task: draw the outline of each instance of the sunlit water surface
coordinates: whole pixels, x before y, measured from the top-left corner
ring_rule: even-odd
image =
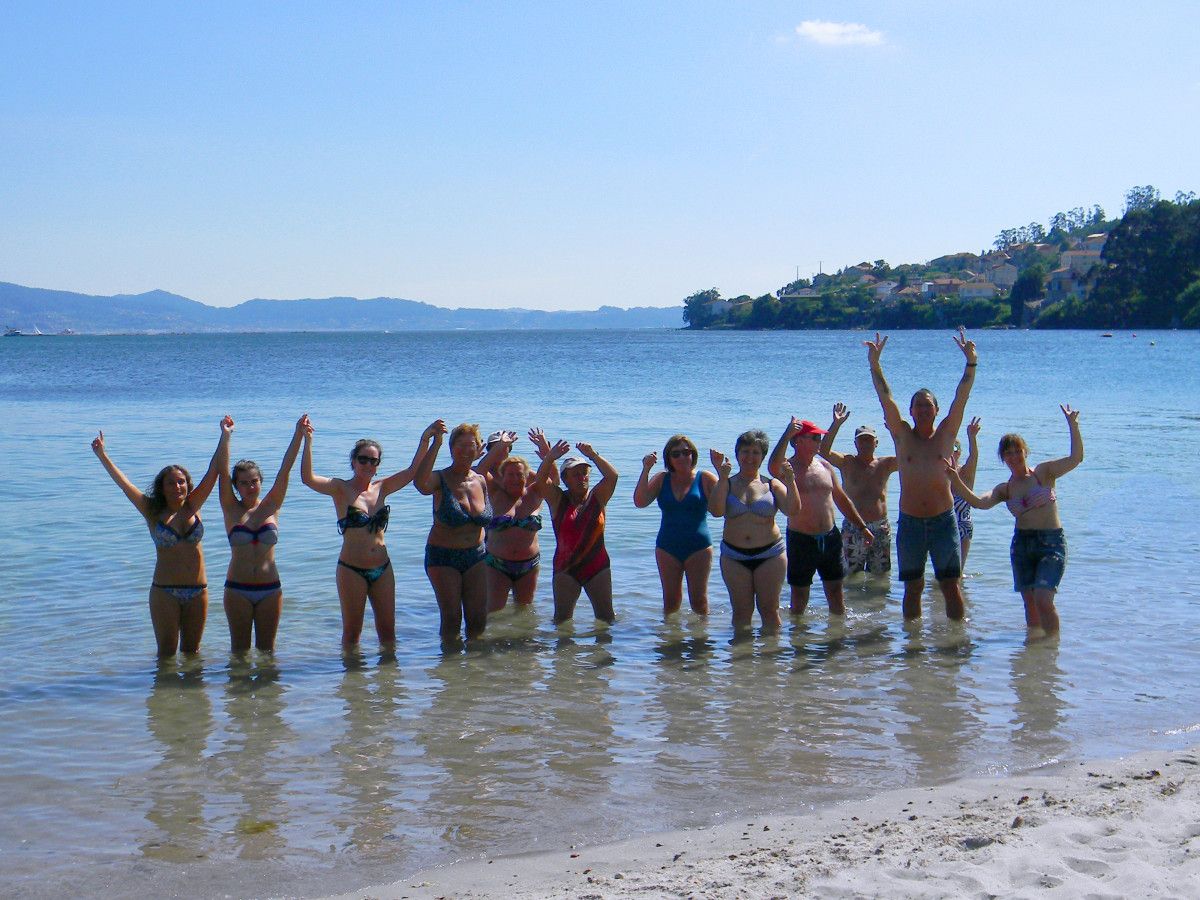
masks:
[[[720,574],[713,576],[710,620],[686,613],[664,623],[653,551],[658,509],[635,510],[630,499],[642,456],[676,430],[729,453],[737,432],[759,425],[775,436],[793,413],[825,423],[836,400],[852,407],[851,423],[882,423],[858,333],[528,332],[5,339],[0,348],[0,794],[0,892],[6,896],[305,895],[344,891],[458,859],[594,842],[764,812],[793,812],[890,788],[1035,767],[1048,761],[1194,743],[1199,723],[1197,472],[1200,336],[1193,333],[1130,334],[983,332],[972,413],[983,417],[981,488],[1006,477],[992,451],[1001,432],[1020,429],[1038,460],[1068,451],[1059,401],[1080,407],[1088,460],[1059,484],[1071,555],[1059,602],[1065,628],[1060,644],[1028,643],[1006,558],[1012,518],[1001,509],[978,515],[966,586],[970,621],[951,625],[931,595],[919,625],[902,625],[897,584],[849,582],[847,619],[830,622],[816,589],[814,612],[771,633],[734,640]],[[619,622],[611,628],[594,623],[585,601],[573,626],[551,626],[546,579],[534,610],[497,614],[479,646],[444,650],[436,637],[436,608],[421,566],[430,502],[409,489],[393,497],[388,544],[397,571],[399,648],[385,657],[370,637],[358,653],[342,654],[333,571],[339,543],[329,502],[294,481],[283,513],[278,556],[287,598],[276,655],[231,659],[218,589],[200,658],[157,665],[145,602],[154,554],[143,524],[91,455],[89,439],[103,427],[114,460],[141,485],[168,461],[204,470],[226,411],[238,420],[233,454],[258,459],[270,479],[301,411],[316,422],[316,470],[341,475],[352,440],[367,434],[383,442],[386,469],[406,465],[422,427],[435,417],[590,441],[623,472],[607,525]],[[948,405],[963,363],[947,332],[895,333],[883,361],[899,398],[926,384]],[[215,497],[206,508],[209,582],[219,586],[228,558]]]

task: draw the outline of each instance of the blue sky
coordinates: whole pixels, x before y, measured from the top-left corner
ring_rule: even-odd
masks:
[[[677,304],[690,292],[715,286],[726,296],[774,291],[793,277],[881,258],[894,264],[989,246],[998,231],[1096,202],[1115,215],[1133,184],[1200,192],[1200,68],[1194,64],[1200,17],[1196,3],[743,2],[601,3],[31,3],[0,1],[0,281],[93,293],[133,293],[160,288],[220,306],[256,297],[396,296],[447,306],[519,306],[548,309]]]

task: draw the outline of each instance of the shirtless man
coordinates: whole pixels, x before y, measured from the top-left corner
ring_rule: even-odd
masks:
[[[842,536],[847,572],[888,573],[891,568],[891,532],[887,508],[887,488],[890,475],[897,471],[897,458],[893,456],[875,457],[878,441],[874,427],[864,424],[854,430],[855,455],[835,452],[832,447],[841,426],[851,415],[844,403],[836,403],[833,408],[833,417],[830,428],[821,442],[818,453],[840,471],[846,493],[867,524],[864,532],[847,517],[842,523]],[[864,533],[872,536],[870,541],[864,538]]]
[[[904,421],[884,376],[880,357],[888,339],[877,334],[875,341],[865,341],[873,383],[883,409],[885,425],[894,438],[900,481],[900,512],[897,525],[897,559],[899,579],[904,583],[903,614],[906,619],[920,618],[926,556],[932,558],[934,573],[944,597],[948,619],[961,620],[964,616],[964,602],[960,583],[961,561],[959,535],[953,509],[953,495],[942,459],[950,456],[963,416],[975,375],[977,356],[975,344],[967,339],[963,327],[953,338],[966,358],[965,367],[949,411],[935,427],[939,407],[931,390],[922,387],[910,400],[911,425]]]
[[[788,517],[787,542],[787,579],[791,592],[789,612],[794,615],[801,615],[807,607],[814,574],[819,572],[830,613],[834,615],[845,615],[843,581],[845,573],[841,534],[835,523],[835,504],[846,518],[862,529],[869,544],[870,534],[862,518],[840,484],[836,472],[827,461],[817,456],[818,446],[826,432],[813,423],[793,417],[772,452],[768,468],[772,475],[782,472],[784,459],[789,443],[794,451],[790,461],[802,503],[798,512]]]

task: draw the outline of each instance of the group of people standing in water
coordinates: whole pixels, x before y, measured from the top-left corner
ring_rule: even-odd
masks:
[[[617,486],[618,470],[588,443],[551,442],[537,427],[528,432],[538,465],[512,453],[518,434],[499,430],[484,440],[477,425],[461,424],[450,431],[440,418],[424,429],[408,467],[381,478],[381,444],[363,438],[349,451],[350,478],[319,476],[312,471],[313,424],[305,414],[298,421],[272,487],[264,495],[262,470],[250,459],[229,465],[233,418],[222,418],[220,439],[207,471],[196,485],[182,465],[162,468],[147,493],[138,489],[109,458],[103,431],[92,441],[93,452],[147,523],[157,555],[149,602],[159,655],[198,651],[205,623],[208,596],[199,512],[216,485],[231,553],[223,594],[233,650],[273,650],[284,596],[275,561],[279,511],[298,455],[304,485],[331,498],[342,543],[335,570],[345,646],[359,643],[369,602],[380,643],[395,642],[395,579],[385,541],[390,512],[387,497],[410,484],[433,501],[423,565],[437,601],[443,639],[481,636],[490,612],[534,601],[541,564],[542,504],[548,505],[556,543],[551,572],[555,625],[572,619],[580,595],[586,593],[597,619],[614,622],[610,561],[604,545],[605,509]],[[697,445],[683,433],[668,438],[661,455],[646,453],[633,495],[635,507],[660,506],[661,524],[654,544],[666,615],[681,609],[685,582],[691,611],[707,616],[709,579],[714,553],[708,516],[725,519],[719,557],[735,628],[750,627],[756,608],[764,627],[779,627],[782,584],[788,583],[790,613],[804,614],[814,578],[819,574],[830,614],[844,615],[843,579],[851,572],[886,573],[891,569],[892,528],[887,516],[887,488],[891,473],[899,473],[900,497],[895,539],[904,618],[920,617],[926,559],[930,559],[950,619],[964,618],[961,577],[972,534],[971,511],[1005,503],[1016,519],[1011,554],[1014,588],[1023,597],[1027,627],[1054,635],[1060,625],[1053,601],[1065,567],[1066,547],[1056,503],[1055,482],[1084,459],[1077,410],[1062,406],[1070,434],[1070,455],[1031,466],[1025,441],[1017,433],[1003,435],[998,451],[1011,476],[982,495],[974,492],[980,418],[967,424],[969,455],[962,463],[959,433],[977,367],[977,350],[961,328],[954,338],[966,361],[951,407],[939,423],[935,395],[923,387],[910,399],[910,423],[904,419],[883,374],[881,360],[887,337],[866,341],[871,376],[896,453],[879,457],[877,435],[869,424],[855,429],[853,454],[838,453],[832,446],[850,411],[838,402],[828,430],[793,416],[773,448],[765,431],[751,429],[737,438],[732,459],[715,449],[708,452],[713,471],[700,470]],[[448,443],[449,465],[434,469],[443,443]],[[777,524],[780,511],[787,517],[786,535]]]

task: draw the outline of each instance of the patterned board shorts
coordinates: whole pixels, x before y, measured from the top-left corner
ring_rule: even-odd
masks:
[[[862,531],[846,519],[842,522],[843,549],[847,574],[860,571],[875,573],[889,572],[891,568],[891,546],[892,542],[890,522],[884,519],[867,523],[867,528],[873,536],[873,543],[868,547],[864,540]]]

